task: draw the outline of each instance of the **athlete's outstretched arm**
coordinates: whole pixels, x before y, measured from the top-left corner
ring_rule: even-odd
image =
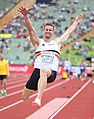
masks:
[[[22,6],[20,7],[19,7],[18,11],[23,14],[27,28],[29,32],[30,37],[30,41],[31,41],[35,48],[37,48],[37,47],[39,44],[39,39],[34,28],[31,23],[28,16],[29,10],[30,9],[27,9]]]
[[[83,17],[83,15],[78,15],[80,16],[77,16],[71,26],[66,30],[64,34],[62,34],[58,39],[57,37],[56,41],[58,44],[61,43],[62,43],[62,44],[66,42],[70,36],[75,30],[78,24],[82,21]]]

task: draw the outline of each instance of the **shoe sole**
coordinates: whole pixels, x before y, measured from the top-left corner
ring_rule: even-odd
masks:
[[[36,103],[37,102],[32,102],[32,106],[38,108],[42,107]]]

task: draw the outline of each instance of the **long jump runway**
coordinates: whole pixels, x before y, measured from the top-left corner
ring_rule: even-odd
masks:
[[[87,79],[88,80],[80,81],[79,79],[67,80],[62,80],[57,77],[56,81],[50,84],[48,84],[44,93],[42,101],[42,107],[38,109],[37,109],[32,106],[32,102],[36,96],[38,92],[34,92],[34,93],[27,101],[23,101],[21,98],[22,93],[24,86],[30,75],[26,74],[16,74],[12,73],[7,81],[7,89],[8,95],[5,97],[0,97],[0,119],[14,119],[12,118],[19,119],[94,119],[94,85],[91,78]]]

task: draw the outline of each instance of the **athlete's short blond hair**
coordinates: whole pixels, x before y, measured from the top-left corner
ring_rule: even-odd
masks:
[[[52,26],[54,31],[55,25],[52,23],[46,23],[44,27],[47,26]]]

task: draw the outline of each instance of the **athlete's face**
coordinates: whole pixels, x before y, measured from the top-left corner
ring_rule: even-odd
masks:
[[[51,26],[47,25],[46,27],[45,25],[44,32],[45,38],[49,38],[53,35],[51,34],[54,34],[54,28]]]

